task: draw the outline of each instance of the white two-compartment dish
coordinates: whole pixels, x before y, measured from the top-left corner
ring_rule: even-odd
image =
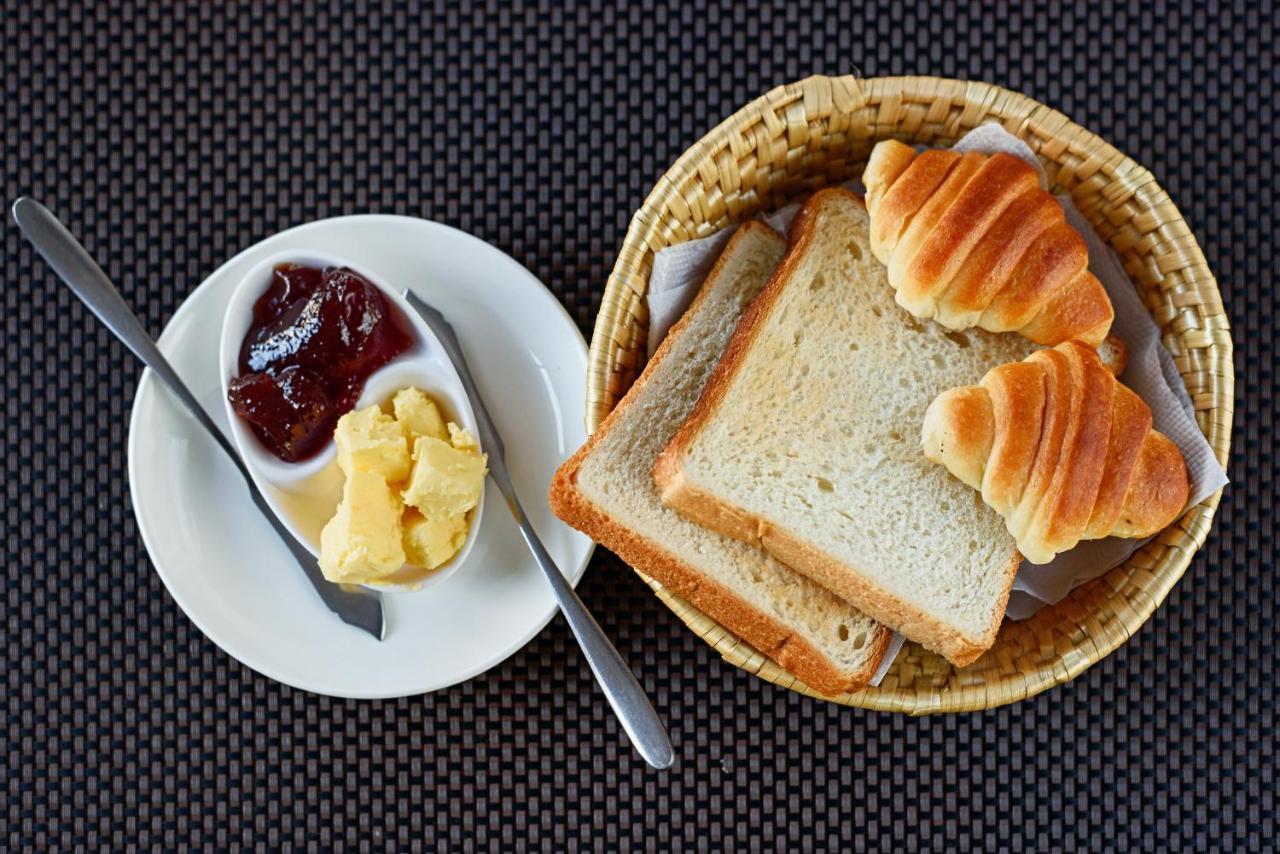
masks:
[[[489,505],[466,563],[448,581],[421,592],[382,591],[388,631],[382,642],[339,621],[316,596],[288,549],[253,504],[235,467],[148,370],[139,382],[131,417],[128,449],[131,498],[143,543],[172,598],[207,637],[246,666],[290,686],[341,697],[391,697],[417,694],[457,684],[499,664],[533,638],[557,611],[556,601],[496,489],[487,489],[482,502]],[[219,359],[221,320],[234,292],[253,268],[274,257],[342,257],[359,273],[406,288],[441,311],[457,332],[470,369],[505,444],[508,469],[534,527],[565,576],[575,584],[586,568],[594,544],[553,516],[544,497],[555,470],[585,439],[582,379],[587,369],[587,347],[575,323],[551,293],[519,263],[483,241],[444,225],[410,217],[365,215],[322,220],[276,234],[229,260],[192,291],[159,337],[159,347],[221,430],[230,431]],[[203,655],[199,643],[189,653]]]
[[[415,387],[429,395],[441,407],[444,417],[464,427],[479,441],[474,413],[456,371],[437,337],[400,294],[404,289],[349,260],[328,253],[285,251],[265,258],[247,272],[233,292],[223,317],[219,351],[220,378],[223,403],[236,445],[253,478],[277,516],[312,553],[319,556],[320,533],[340,502],[344,477],[336,462],[336,447],[332,442],[319,454],[297,463],[283,461],[264,446],[249,425],[234,412],[226,392],[231,380],[239,374],[238,358],[253,318],[253,307],[269,288],[276,266],[289,263],[319,268],[349,268],[374,286],[406,323],[413,341],[410,348],[371,374],[354,408],[385,404],[400,388]],[[478,536],[484,504],[482,487],[480,501],[468,517],[468,534],[457,554],[434,571],[408,565],[401,573],[368,586],[414,590],[437,586],[463,566]]]

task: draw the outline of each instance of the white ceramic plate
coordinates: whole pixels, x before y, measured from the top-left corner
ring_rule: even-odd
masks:
[[[131,494],[142,538],[169,593],[210,640],[245,665],[277,681],[321,694],[358,698],[408,696],[455,685],[500,663],[534,637],[556,612],[555,602],[495,488],[488,491],[478,541],[458,575],[418,592],[383,592],[389,632],[382,643],[340,621],[325,608],[269,525],[257,513],[235,468],[147,370],[141,379],[132,413],[128,450]],[[545,494],[556,466],[585,440],[582,384],[587,362],[586,344],[566,311],[533,275],[504,253],[460,231],[427,221],[404,217],[369,215],[322,220],[275,235],[229,260],[194,291],[176,313],[158,343],[209,414],[226,430],[227,422],[219,385],[218,348],[221,318],[232,291],[246,272],[263,258],[292,249],[340,254],[399,287],[408,287],[443,312],[455,328],[504,442],[514,484],[547,548],[573,584],[581,577],[593,548],[589,539],[559,522],[548,509]]]

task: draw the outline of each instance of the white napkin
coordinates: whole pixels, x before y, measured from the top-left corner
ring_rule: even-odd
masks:
[[[1160,331],[1124,271],[1118,257],[1075,208],[1068,195],[1058,196],[1069,222],[1083,234],[1089,251],[1089,267],[1107,289],[1116,313],[1111,332],[1126,341],[1130,360],[1121,380],[1151,406],[1155,427],[1170,437],[1180,449],[1188,466],[1191,483],[1189,506],[1194,506],[1227,484],[1227,477],[1195,421],[1193,405],[1169,353],[1162,347]],[[1018,620],[1029,618],[1045,605],[1058,603],[1076,586],[1097,577],[1125,561],[1144,541],[1109,538],[1082,543],[1044,566],[1023,562],[1014,584],[1005,616]],[[655,256],[647,297],[650,317],[648,346],[651,355],[671,327],[684,311],[732,233],[732,226],[706,238],[690,241],[660,250]],[[1006,151],[1033,164],[1047,187],[1044,171],[1031,148],[998,125],[984,125],[966,134],[956,145],[955,150]],[[796,203],[759,218],[784,234],[799,207]],[[897,634],[871,684],[878,685],[899,651],[904,640]]]

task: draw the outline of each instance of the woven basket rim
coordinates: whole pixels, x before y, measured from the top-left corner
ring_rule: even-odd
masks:
[[[1224,468],[1229,455],[1234,383],[1231,334],[1217,285],[1190,228],[1151,172],[1096,135],[1033,98],[992,84],[936,77],[826,77],[821,75],[776,87],[737,110],[692,145],[664,172],[633,217],[609,280],[593,334],[587,385],[587,431],[593,432],[624,390],[615,388],[619,376],[640,369],[637,338],[648,322],[644,298],[654,251],[720,229],[705,197],[688,186],[702,177],[718,190],[716,175],[730,158],[762,153],[761,136],[803,140],[812,116],[853,120],[859,111],[878,103],[881,115],[906,101],[931,104],[925,119],[939,105],[962,106],[955,129],[997,120],[1021,138],[1034,137],[1037,154],[1055,164],[1064,153],[1080,160],[1072,176],[1111,175],[1103,194],[1144,201],[1142,226],[1173,234],[1177,258],[1195,292],[1191,311],[1203,309],[1200,326],[1173,330],[1169,318],[1156,317],[1169,344],[1170,336],[1190,355],[1178,368],[1203,417],[1200,424]],[[1033,620],[1051,611],[1061,620],[1075,619],[1078,630],[1053,639],[1044,663],[975,684],[951,684],[968,671],[956,671],[942,687],[870,688],[833,698],[818,694],[660,583],[637,571],[664,603],[729,662],[774,683],[820,699],[868,708],[921,714],[989,708],[1027,698],[1071,679],[1115,650],[1148,620],[1186,570],[1207,535],[1221,496],[1221,490],[1194,507],[1125,564],[1076,589],[1061,604],[1044,609]],[[1127,587],[1122,570],[1147,559],[1155,561],[1150,581]],[[1204,382],[1203,362],[1209,362],[1212,386],[1207,393],[1188,381]],[[666,233],[673,218],[692,225],[685,235]]]

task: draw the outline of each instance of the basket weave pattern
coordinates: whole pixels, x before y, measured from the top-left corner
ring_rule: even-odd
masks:
[[[779,87],[741,109],[689,149],[660,179],[633,220],[608,283],[592,339],[587,393],[588,431],[593,431],[633,382],[644,362],[648,320],[645,296],[655,251],[708,234],[797,200],[817,189],[859,177],[875,142],[892,137],[914,144],[949,145],[978,125],[997,122],[1029,144],[1046,168],[1054,192],[1069,192],[1081,212],[1118,253],[1157,323],[1192,398],[1199,425],[1223,465],[1229,449],[1234,381],[1230,332],[1218,288],[1195,238],[1170,199],[1147,170],[1059,113],[1025,96],[988,84],[923,77],[857,79],[818,77]],[[994,647],[974,664],[959,670],[913,643],[907,643],[881,685],[834,699],[849,705],[919,714],[988,708],[1020,700],[1070,679],[1111,652],[1141,627],[1177,581],[1207,536],[1220,493],[1196,506],[1126,562],[1026,621],[1005,623]],[[642,575],[666,605],[731,663],[772,682],[814,696],[821,696],[684,600]]]

